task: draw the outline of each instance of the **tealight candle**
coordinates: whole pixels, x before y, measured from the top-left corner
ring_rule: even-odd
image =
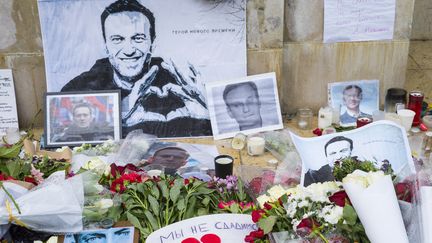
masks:
[[[264,153],[265,149],[265,139],[261,137],[249,137],[247,141],[247,146],[248,154],[252,156],[258,155],[262,155]]]

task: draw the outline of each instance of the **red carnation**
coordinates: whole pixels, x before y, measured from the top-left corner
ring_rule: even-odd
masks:
[[[265,215],[265,211],[261,209],[257,210],[252,211],[252,219],[254,223],[256,223],[260,220],[263,215]]]
[[[336,204],[337,206],[344,207],[346,202],[349,202],[347,203],[351,204],[349,200],[348,196],[345,191],[342,190],[335,193],[329,197],[330,202],[332,202]]]
[[[313,134],[318,135],[316,136],[321,136],[323,132],[322,133],[322,129],[318,128],[317,127],[314,131],[313,129]]]
[[[306,219],[302,219],[302,220],[297,227],[297,231],[296,232],[299,236],[304,237],[310,235],[314,227],[319,227],[320,225],[311,219],[309,218],[304,218]]]

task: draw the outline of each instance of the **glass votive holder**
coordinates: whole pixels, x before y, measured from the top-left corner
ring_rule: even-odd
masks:
[[[298,110],[297,115],[297,124],[298,128],[305,130],[311,129],[311,125],[313,116],[312,110],[308,108],[302,108]]]
[[[421,121],[421,117],[422,105],[424,97],[424,94],[420,91],[411,91],[409,94],[409,98],[408,109],[409,109],[415,112],[415,114],[412,126],[416,126],[420,125]]]
[[[368,116],[359,116],[357,119],[356,124],[357,126],[355,127],[359,128],[368,124],[372,123],[373,120],[372,117]]]
[[[265,141],[264,137],[254,134],[256,135],[252,135],[248,136],[247,141],[247,151],[250,156],[258,156],[264,154],[265,150]]]
[[[148,165],[143,168],[146,172],[149,177],[157,177],[161,175],[164,171],[165,170],[164,166],[163,166],[159,164],[152,164]]]

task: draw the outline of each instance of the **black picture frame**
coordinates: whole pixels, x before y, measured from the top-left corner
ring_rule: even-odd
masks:
[[[44,139],[44,147],[52,148],[66,146],[79,146],[84,143],[93,145],[102,143],[110,139],[116,141],[120,140],[122,136],[121,105],[121,97],[120,90],[104,90],[102,91],[57,92],[49,92],[45,93],[44,106],[45,110]],[[81,113],[76,115],[79,108]]]

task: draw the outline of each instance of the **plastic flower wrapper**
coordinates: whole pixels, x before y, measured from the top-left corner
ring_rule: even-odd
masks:
[[[371,172],[366,172],[357,170],[343,178],[343,186],[347,193],[365,229],[367,235],[371,242],[377,243],[398,242],[409,242],[408,238],[392,181],[390,175],[384,175],[383,171]]]
[[[9,197],[10,196],[14,199],[19,197],[27,193],[28,189],[24,187],[13,182],[11,182],[3,181],[3,187],[7,190],[5,191],[4,189],[0,189],[0,204],[1,206],[5,206],[5,204],[6,200],[12,201]],[[7,232],[10,226],[9,224],[5,225],[0,225],[0,238]],[[10,194],[8,196],[7,192],[8,193]]]
[[[120,146],[112,140],[109,140],[104,143],[99,145],[93,146],[89,144],[84,144],[79,147],[75,147],[73,151],[72,161],[72,165],[71,170],[74,172],[78,172],[82,168],[87,170],[92,169],[96,167],[98,163],[95,162],[103,162],[104,165],[108,165],[112,163],[116,162],[116,156],[117,156],[116,152]],[[90,164],[89,161],[93,161]]]
[[[152,135],[142,133],[142,130],[134,130],[127,135],[117,153],[117,155],[115,158],[116,164],[121,166],[125,165],[129,163],[136,165],[138,165],[142,159],[156,139],[156,137]]]
[[[104,189],[103,191],[98,194],[88,195],[85,196],[84,208],[83,213],[83,221],[85,229],[94,228],[105,228],[110,227],[119,219],[121,211],[121,199],[119,195]]]
[[[15,201],[18,206],[10,202],[6,203],[10,206],[10,210],[5,206],[0,207],[0,225],[6,225],[10,223],[23,225],[28,228],[34,230],[55,233],[62,233],[69,232],[73,233],[82,231],[82,217],[84,198],[82,177],[78,175],[66,180],[63,175],[63,180],[57,179],[51,181],[51,176],[38,186],[27,193],[15,198]],[[56,173],[51,175],[59,178]]]
[[[418,172],[418,186],[419,184],[418,198],[417,213],[419,214],[419,218],[418,222],[420,230],[420,233],[422,241],[420,242],[432,242],[432,169],[428,168],[422,170]]]
[[[287,171],[298,171],[299,177],[300,175],[299,167],[301,171],[301,160],[299,155],[291,139],[288,128],[280,131],[272,131],[264,133],[265,139],[266,141],[265,146],[267,150],[271,152],[273,156],[275,156],[282,163],[284,163],[284,167],[286,167]]]
[[[247,191],[251,197],[255,199],[266,192],[271,187],[276,184],[285,187],[291,187],[296,186],[299,182],[300,178],[292,173],[287,167],[279,166],[277,170],[267,168],[263,168],[258,166],[246,165],[242,165],[237,168],[237,173],[242,180],[244,181]]]

